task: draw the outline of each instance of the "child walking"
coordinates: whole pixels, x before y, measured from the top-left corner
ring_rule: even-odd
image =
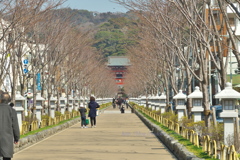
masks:
[[[86,115],[87,109],[82,105],[84,104],[80,104],[79,113],[80,111],[81,121],[81,128],[87,128],[87,127],[86,124],[87,126],[86,121]]]

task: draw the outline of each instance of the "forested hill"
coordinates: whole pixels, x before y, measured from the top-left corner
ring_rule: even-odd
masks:
[[[64,8],[62,9],[54,10],[54,15],[59,18],[66,18],[70,23],[74,24],[76,28],[81,28],[82,30],[87,29],[87,30],[92,29],[95,31],[93,46],[101,53],[102,53],[104,57],[113,56],[121,56],[127,54],[127,48],[136,44],[134,39],[134,35],[137,31],[136,29],[137,19],[132,12],[124,13],[113,13],[109,12],[105,13],[100,13],[92,12],[85,10],[80,10],[68,8]]]
[[[104,22],[107,22],[109,19],[123,17],[129,17],[129,14],[127,13],[111,13],[113,12],[101,13],[93,12],[86,10],[82,10],[67,8],[64,8],[60,9],[54,10],[54,15],[58,17],[70,17],[71,22],[76,24],[79,25],[83,24],[84,23],[92,23],[96,25],[100,24]]]

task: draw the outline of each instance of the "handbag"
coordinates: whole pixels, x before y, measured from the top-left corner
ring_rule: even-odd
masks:
[[[85,122],[86,125],[90,124],[89,123],[89,119],[86,119]]]

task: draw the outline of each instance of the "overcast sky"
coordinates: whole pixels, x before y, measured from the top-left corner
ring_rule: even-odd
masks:
[[[123,7],[117,4],[112,2],[109,0],[68,0],[62,5],[65,7],[69,7],[73,9],[84,9],[89,11],[106,12],[127,12],[127,10]]]

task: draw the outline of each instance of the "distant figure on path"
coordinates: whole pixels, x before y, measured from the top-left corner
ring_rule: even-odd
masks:
[[[119,108],[120,110],[123,102],[123,99],[120,97],[118,97],[117,102]]]
[[[17,115],[16,111],[11,107],[9,107],[8,103],[11,101],[10,97],[8,93],[2,92],[0,95],[0,157],[3,157],[3,160],[11,160],[11,159],[13,156],[13,150],[14,146],[13,145],[14,143],[17,144],[20,138],[20,134],[18,122]]]
[[[112,103],[113,108],[116,108],[116,102],[115,98],[113,98]]]
[[[79,113],[80,111],[81,121],[81,128],[87,128],[87,127],[86,124],[87,126],[86,121],[86,114],[87,110],[86,109],[83,105],[84,104],[80,104]]]
[[[123,105],[120,110],[122,114],[123,113],[125,112],[125,109]]]
[[[98,103],[94,101],[96,100],[95,99],[92,95],[90,98],[90,103],[89,101],[88,107],[90,110],[89,111],[89,115],[88,115],[90,118],[91,125],[92,129],[94,127],[96,127],[96,116],[97,108],[99,108],[100,107]]]

